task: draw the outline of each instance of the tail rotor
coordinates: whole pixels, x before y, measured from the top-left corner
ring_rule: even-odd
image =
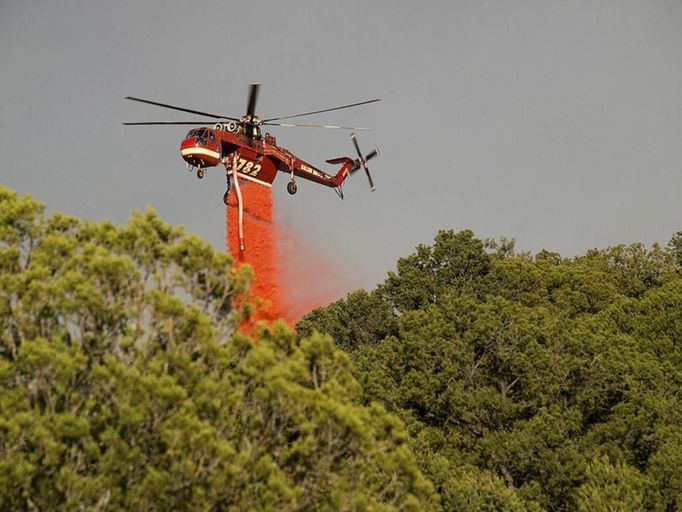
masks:
[[[378,148],[376,148],[371,151],[363,157],[362,153],[358,144],[356,135],[354,132],[350,135],[358,155],[358,159],[356,159],[355,164],[352,171],[359,169],[361,167],[363,168],[368,179],[371,191],[375,191],[375,186],[368,168],[366,164],[369,160],[379,155],[380,153]]]

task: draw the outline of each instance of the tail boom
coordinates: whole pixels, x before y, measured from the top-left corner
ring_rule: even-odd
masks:
[[[348,157],[341,157],[326,161],[335,165],[342,164],[341,167],[335,175],[328,174],[307,163],[297,159],[294,171],[295,176],[332,188],[337,188],[341,186],[354,169],[355,161]]]

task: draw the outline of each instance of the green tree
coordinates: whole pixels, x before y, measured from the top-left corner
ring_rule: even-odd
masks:
[[[386,337],[397,332],[397,324],[396,319],[387,302],[382,299],[377,291],[368,294],[365,290],[358,290],[349,294],[345,300],[340,300],[324,308],[319,308],[306,315],[297,325],[297,331],[300,338],[312,335],[314,331],[333,333],[336,344],[346,350],[351,350],[359,346],[374,344]]]
[[[672,252],[675,262],[678,268],[678,270],[682,270],[682,230],[673,235],[668,245],[668,249]]]
[[[403,423],[377,403],[363,404],[361,387],[351,373],[349,358],[327,337],[314,333],[297,343],[294,332],[281,323],[262,327],[252,340],[237,332],[235,327],[249,315],[249,268],[232,269],[230,256],[216,252],[205,242],[163,222],[151,211],[134,213],[127,226],[82,221],[56,213],[45,219],[42,205],[0,187],[0,499],[0,510],[425,510],[439,506],[433,486],[420,470]]]
[[[399,259],[397,266],[397,273],[389,272],[388,279],[377,289],[392,308],[398,311],[406,311],[420,308],[438,302],[441,292],[448,289],[476,291],[478,282],[490,271],[491,257],[486,253],[484,243],[474,237],[470,230],[455,233],[451,230],[438,231],[433,246],[419,245],[413,255]]]
[[[635,244],[588,251],[586,255],[568,259],[544,250],[534,257],[515,251],[511,241],[481,243],[469,232],[439,231],[432,246],[418,245],[414,254],[400,259],[384,283],[368,294],[384,303],[373,308],[391,316],[382,322],[395,327],[365,338],[347,335],[365,323],[345,300],[309,313],[299,324],[302,335],[318,329],[344,340],[354,363],[354,374],[363,387],[366,402],[380,401],[406,423],[414,452],[424,473],[433,481],[445,509],[501,509],[503,501],[509,509],[573,510],[580,507],[643,507],[649,509],[678,510],[682,475],[679,461],[682,400],[678,391],[682,386],[682,285],[676,236],[666,249]],[[630,491],[618,494],[618,486],[632,484]]]
[[[621,463],[613,465],[607,456],[590,462],[586,471],[586,481],[576,491],[577,510],[588,512],[607,512],[619,510],[625,511],[650,510],[655,508],[646,503],[646,490],[652,484],[635,469],[627,465]]]

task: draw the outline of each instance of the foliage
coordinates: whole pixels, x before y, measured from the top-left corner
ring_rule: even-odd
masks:
[[[0,187],[0,510],[423,510],[438,506],[434,488],[419,469],[404,424],[378,403],[362,404],[362,389],[351,373],[349,358],[327,337],[315,334],[297,343],[293,332],[282,324],[262,327],[252,340],[234,331],[249,314],[249,268],[232,269],[230,256],[214,252],[208,244],[164,223],[151,210],[133,215],[127,226],[87,222],[56,213],[46,219],[41,204]]]
[[[470,232],[439,231],[432,246],[419,245],[412,255],[399,259],[396,270],[372,292],[355,292],[346,299],[310,313],[296,325],[302,338],[317,330],[331,334],[349,353],[366,402],[380,401],[405,421],[422,470],[434,482],[445,510],[679,510],[682,503],[682,394],[682,267],[680,233],[675,234],[667,248],[637,244],[588,251],[586,255],[569,259],[545,250],[534,256],[515,253],[513,241],[482,242]]]
[[[545,250],[535,255],[515,252],[514,240],[480,241],[469,231],[440,231],[431,246],[420,245],[374,290],[356,292],[301,319],[295,334],[282,324],[259,325],[251,338],[239,333],[237,327],[251,316],[249,267],[233,268],[230,256],[215,252],[207,243],[161,221],[152,210],[134,213],[127,225],[84,221],[56,213],[46,218],[43,205],[0,186],[0,510],[197,510],[672,510],[682,509],[682,232],[676,233],[667,246],[620,245],[569,259]]]

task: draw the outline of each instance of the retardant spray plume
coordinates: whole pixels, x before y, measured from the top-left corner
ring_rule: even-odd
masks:
[[[226,242],[237,264],[248,263],[253,267],[256,277],[251,287],[251,296],[263,300],[257,309],[253,321],[263,320],[270,321],[279,318],[289,320],[282,309],[280,303],[280,293],[277,281],[276,255],[274,229],[272,219],[272,201],[270,188],[242,182],[241,189],[244,210],[243,223],[243,228],[245,243],[245,251],[239,251],[238,214],[237,202],[235,194],[230,194],[226,211]]]
[[[290,226],[284,227],[277,222],[276,241],[278,260],[285,264],[278,274],[278,278],[282,292],[280,298],[283,310],[287,312],[287,318],[297,321],[305,314],[317,307],[326,305],[344,296],[348,293],[363,286],[355,274],[346,263],[333,257],[329,251],[325,252],[322,247],[304,242],[304,236]]]
[[[239,251],[237,198],[230,193],[226,215],[227,231],[226,242],[238,265],[246,262],[254,268],[255,281],[252,285],[252,296],[262,300],[251,321],[283,319],[292,325],[304,314],[316,307],[327,304],[360,286],[353,280],[349,280],[347,272],[343,272],[340,265],[305,243],[291,227],[283,228],[276,223],[273,214],[273,201],[270,188],[242,181],[241,188],[244,209],[243,226],[245,251]]]

